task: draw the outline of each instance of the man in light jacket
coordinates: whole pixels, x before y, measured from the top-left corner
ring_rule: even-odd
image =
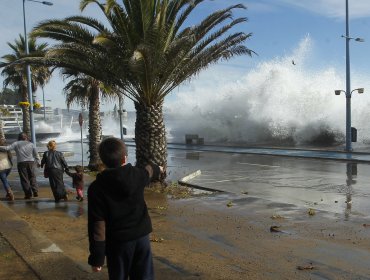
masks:
[[[18,140],[10,145],[6,146],[0,147],[0,151],[8,151],[13,150],[16,152],[17,160],[17,166],[23,191],[25,195],[24,199],[31,199],[33,195],[33,197],[38,197],[38,188],[35,173],[35,162],[37,165],[37,167],[40,167],[40,159],[36,149],[33,143],[28,140],[27,134],[22,132],[18,136]]]

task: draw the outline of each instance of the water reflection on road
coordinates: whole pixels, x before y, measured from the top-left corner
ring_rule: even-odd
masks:
[[[17,200],[13,203],[9,205],[16,211],[23,209],[21,208],[27,209],[27,212],[34,211],[39,213],[44,212],[48,212],[52,211],[54,212],[59,212],[64,215],[66,212],[70,217],[77,218],[87,213],[87,205],[80,203],[76,201],[63,202],[55,203],[54,199],[44,198],[37,198],[39,199],[25,200]]]
[[[370,205],[367,200],[370,195],[370,169],[368,164],[360,163],[355,163],[318,159],[293,158],[261,155],[202,152],[172,151],[169,155],[169,166],[175,176],[200,170],[202,174],[188,181],[191,184],[237,194],[243,193],[248,195],[282,203],[294,204],[300,207],[311,207],[337,214],[344,213],[345,218],[349,219],[351,215],[362,216],[368,216],[370,212]]]

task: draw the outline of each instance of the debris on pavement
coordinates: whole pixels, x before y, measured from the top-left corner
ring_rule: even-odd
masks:
[[[312,216],[316,214],[315,210],[311,208],[309,208],[308,213],[308,215]]]
[[[160,243],[164,241],[164,238],[158,237],[151,237],[150,240],[151,242],[155,242]]]
[[[300,270],[310,270],[314,269],[314,267],[311,262],[310,264],[302,266],[301,265],[297,266],[297,269]]]
[[[281,232],[280,227],[281,226],[278,226],[274,225],[270,227],[270,232]]]
[[[277,214],[275,215],[273,215],[272,214],[271,219],[286,219],[282,216]]]

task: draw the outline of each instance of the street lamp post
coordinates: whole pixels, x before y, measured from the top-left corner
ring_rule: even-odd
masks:
[[[345,151],[350,152],[352,151],[352,146],[351,123],[351,96],[353,91],[355,91],[356,90],[351,91],[350,76],[350,58],[349,43],[351,39],[353,39],[358,42],[363,42],[365,41],[361,38],[354,38],[350,37],[349,32],[349,23],[348,0],[346,0],[346,36],[342,35],[342,37],[346,39],[346,89],[345,93],[346,97],[346,142]],[[364,92],[362,88],[362,92],[358,89],[359,94],[360,93]],[[340,94],[341,91],[337,91],[336,92],[337,95],[337,92]]]
[[[352,151],[352,137],[351,118],[351,99],[352,93],[356,91],[360,94],[364,93],[364,88],[358,88],[351,91],[345,90],[347,91],[341,90],[335,90],[335,95],[340,95],[342,91],[345,95],[346,99],[346,144],[345,151],[350,152]]]
[[[29,107],[30,119],[31,139],[31,140],[34,144],[36,147],[36,137],[34,125],[33,108],[32,86],[31,81],[31,73],[30,66],[28,63],[26,66],[27,85],[28,97],[30,106]],[[29,53],[29,49],[27,37],[26,19],[25,12],[25,2],[26,0],[23,0],[23,11],[24,29],[25,49],[27,56]],[[27,1],[35,2],[50,6],[54,4],[53,3],[45,1],[27,0]]]
[[[120,136],[122,141],[124,139],[123,132],[122,113],[123,115],[123,99],[121,95],[119,95],[119,114],[120,130]]]
[[[44,122],[46,121],[46,117],[45,108],[46,110],[45,105],[45,97],[44,90],[44,86],[42,86],[43,100],[43,110]]]

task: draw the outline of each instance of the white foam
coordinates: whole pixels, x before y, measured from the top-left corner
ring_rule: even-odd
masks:
[[[175,97],[167,100],[165,109],[171,119],[177,119],[166,126],[174,138],[183,141],[185,134],[198,134],[207,141],[245,141],[249,142],[260,141],[273,137],[282,138],[290,136],[298,142],[302,142],[318,134],[323,128],[344,135],[345,131],[345,95],[337,96],[333,94],[335,89],[345,89],[344,65],[339,69],[329,65],[325,68],[320,68],[310,65],[311,57],[314,49],[312,41],[308,35],[302,40],[294,51],[287,55],[259,63],[254,69],[239,74],[223,72],[206,73],[191,83],[191,86],[180,88]],[[353,94],[352,103],[352,125],[358,129],[358,137],[361,142],[370,139],[368,120],[370,116],[369,106],[370,100],[370,88],[369,79],[363,75],[352,73],[352,88],[365,87],[365,95]]]

